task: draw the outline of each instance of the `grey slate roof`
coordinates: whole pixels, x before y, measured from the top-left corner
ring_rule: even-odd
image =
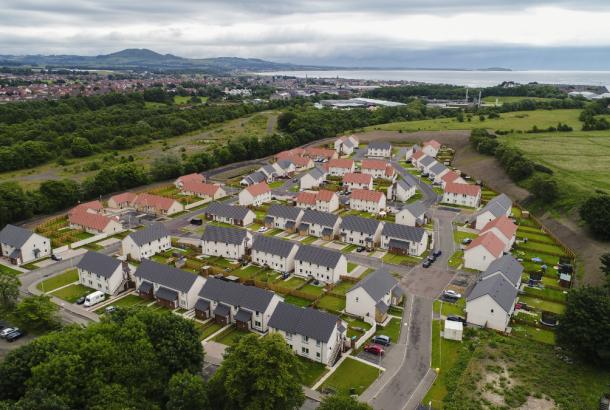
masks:
[[[214,310],[213,314],[216,315],[222,316],[224,317],[229,316],[230,312],[230,307],[222,303],[219,303]]]
[[[517,289],[501,275],[497,275],[478,281],[468,296],[467,301],[469,302],[485,295],[489,295],[494,300],[507,312],[509,312],[513,305],[517,294]]]
[[[405,190],[408,190],[414,185],[403,179],[400,179],[397,183],[397,185],[401,187]]]
[[[411,214],[417,218],[418,218],[424,215],[426,211],[425,207],[421,201],[418,201],[411,204],[408,204],[401,209],[406,210],[404,209],[408,210]]]
[[[440,174],[442,172],[447,168],[446,166],[442,164],[437,162],[438,163],[434,164],[430,169],[430,173],[431,172],[436,175]]]
[[[400,239],[412,242],[420,242],[425,234],[425,229],[418,227],[414,227],[392,223],[385,223],[382,231],[382,235],[392,238]]]
[[[364,289],[371,297],[376,302],[382,299],[383,296],[397,287],[398,283],[396,279],[387,271],[383,269],[379,269],[365,277],[365,278],[352,287],[347,293],[360,288]]]
[[[505,194],[503,193],[491,199],[479,213],[479,215],[487,211],[491,212],[496,218],[506,213],[508,209],[512,208],[512,200]]]
[[[144,280],[184,292],[188,292],[195,282],[197,275],[166,265],[160,264],[146,259],[141,262],[133,275]]]
[[[0,232],[0,243],[3,243],[15,248],[20,248],[34,233],[28,230],[11,224],[7,224]]]
[[[381,141],[373,141],[368,144],[367,150],[370,149],[376,149],[387,150],[391,149],[391,145],[389,142]]]
[[[156,222],[141,230],[130,233],[132,234],[127,235],[139,246],[146,244],[170,235],[170,233],[161,222]]]
[[[138,287],[138,291],[144,293],[148,293],[153,289],[153,285],[151,282],[147,281],[142,281],[139,288]]]
[[[394,238],[390,239],[388,243],[388,247],[391,249],[400,249],[408,251],[409,247],[409,242],[404,241],[402,240],[398,240]]]
[[[199,297],[229,305],[243,307],[250,310],[258,312],[264,312],[270,304],[273,297],[274,293],[263,289],[252,286],[246,286],[241,284],[225,281],[211,277],[209,277],[199,293]]]
[[[277,175],[277,171],[275,169],[272,165],[266,165],[262,167],[263,171],[268,175]]]
[[[426,155],[424,155],[419,161],[419,162],[422,166],[426,167],[437,161],[434,158]]]
[[[199,298],[201,299],[198,299],[195,305],[195,309],[199,311],[206,311],[208,310],[210,306],[210,302],[207,300],[203,299]]]
[[[205,230],[202,236],[202,241],[209,242],[207,241],[215,242],[219,242],[237,245],[241,245],[247,237],[247,231],[243,229],[234,228],[210,225],[208,225]]]
[[[315,224],[323,226],[334,227],[339,217],[337,215],[325,212],[310,209],[306,209],[301,220],[301,223],[311,224]]]
[[[236,220],[244,220],[248,213],[251,212],[247,207],[235,205],[231,205],[219,202],[212,202],[209,206],[205,208],[203,212],[207,214],[210,214],[221,217],[230,218]]]
[[[244,322],[248,322],[252,320],[252,318],[253,312],[240,308],[237,312],[234,318],[235,318],[236,321]]]
[[[174,301],[178,300],[178,293],[175,291],[162,286],[160,286],[157,290],[156,297],[167,301]]]
[[[342,144],[346,146],[347,147],[352,148],[356,145],[348,138],[342,140]]]
[[[87,251],[77,265],[76,267],[101,276],[107,279],[110,278],[117,269],[121,265],[120,261],[107,255],[92,251]]]
[[[481,278],[483,279],[497,272],[502,272],[511,283],[515,286],[518,284],[522,274],[524,270],[524,268],[511,254],[507,254],[495,260],[489,265],[488,269],[481,274]]]
[[[265,235],[257,235],[255,238],[252,246],[252,250],[255,251],[263,252],[282,257],[287,257],[296,245],[294,243],[284,240],[276,238],[264,236]]]
[[[307,173],[311,176],[316,180],[323,178],[324,174],[324,172],[318,168],[317,167],[312,169]]]
[[[331,268],[335,268],[337,265],[342,255],[339,251],[335,251],[316,247],[308,245],[301,245],[295,256],[295,260],[305,261],[311,263],[321,266],[325,266]]]
[[[282,330],[289,333],[306,336],[321,342],[328,342],[339,320],[337,316],[311,308],[301,308],[281,301],[277,306],[267,324],[272,328]]]
[[[365,233],[365,234],[372,235],[376,232],[381,222],[377,220],[369,218],[365,218],[353,215],[348,215],[342,219],[340,227],[341,230],[348,230]]]
[[[267,177],[264,173],[260,171],[255,172],[248,175],[244,178],[249,185],[251,185],[264,181],[266,181]]]
[[[282,205],[278,204],[274,204],[269,207],[267,214],[269,216],[278,217],[291,220],[296,221],[303,211],[303,209],[298,207]]]
[[[384,314],[388,311],[389,307],[384,301],[381,300],[377,302],[377,303],[375,306],[377,310]]]
[[[280,167],[281,168],[285,170],[288,170],[292,164],[292,161],[288,160],[279,160],[281,161],[277,161],[277,163]]]

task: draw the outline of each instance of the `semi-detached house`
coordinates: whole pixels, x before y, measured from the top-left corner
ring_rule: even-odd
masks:
[[[392,180],[395,176],[395,171],[392,165],[388,162],[384,160],[370,159],[366,159],[361,162],[361,172],[370,175],[375,179],[379,178],[383,179]]]
[[[510,254],[506,254],[492,262],[486,270],[481,273],[480,279],[485,279],[497,275],[503,276],[507,280],[518,290],[520,287],[524,268],[522,264]]]
[[[405,205],[396,215],[395,221],[398,224],[410,226],[421,226],[427,224],[426,208],[421,201],[419,201],[414,203]]]
[[[391,223],[385,223],[381,235],[381,248],[386,249],[395,254],[419,256],[427,249],[428,245],[429,236],[426,230],[420,227],[415,227]]]
[[[293,272],[295,265],[295,256],[299,248],[297,244],[277,238],[269,237],[263,235],[259,235],[254,238],[251,250],[251,258],[252,262],[260,266],[265,266],[280,272]]]
[[[329,175],[334,176],[343,176],[348,173],[354,172],[355,168],[355,164],[353,160],[349,159],[332,159],[324,165],[327,170]]]
[[[337,316],[311,308],[301,308],[281,301],[276,307],[269,321],[270,331],[281,335],[294,353],[314,361],[332,366],[341,353],[346,336],[347,325]]]
[[[109,198],[108,203],[108,207],[114,209],[123,209],[132,207],[134,202],[137,197],[137,194],[130,192],[126,192],[119,194],[115,195]]]
[[[480,186],[468,184],[449,183],[445,185],[442,201],[444,203],[476,208],[479,206],[481,197],[481,191]]]
[[[205,230],[202,237],[202,252],[204,255],[225,257],[224,258],[237,260],[243,258],[248,251],[251,243],[251,235],[247,230],[235,228],[208,225]]]
[[[358,146],[359,142],[357,137],[353,135],[349,136],[343,136],[334,141],[334,146],[335,150],[338,154],[351,155]]]
[[[431,157],[435,157],[437,156],[440,149],[441,149],[441,145],[438,141],[434,140],[430,140],[425,142],[422,144],[422,150],[425,154],[431,156]]]
[[[145,193],[139,194],[134,202],[134,206],[138,211],[152,214],[169,216],[184,210],[184,206],[179,202],[174,199],[156,195]]]
[[[387,313],[390,306],[394,306],[398,305],[402,302],[404,293],[400,287],[397,280],[386,270],[380,269],[368,275],[362,280],[353,286],[346,294],[346,313],[362,318],[369,323],[384,323],[388,316]]]
[[[378,220],[351,215],[350,215],[343,218],[340,227],[340,237],[343,242],[365,247],[372,250],[380,243],[381,234],[383,226],[383,223]]]
[[[505,194],[500,194],[489,201],[479,212],[476,217],[475,229],[480,230],[488,223],[497,218],[503,216],[509,217],[512,212],[512,200]]]
[[[343,187],[347,189],[350,192],[356,189],[362,189],[373,190],[373,179],[372,175],[368,174],[360,173],[348,173],[343,176]]]
[[[510,251],[511,248],[515,242],[516,238],[517,227],[511,219],[504,215],[503,215],[487,223],[480,232],[481,236],[482,235],[488,232],[492,232],[505,244],[504,251],[506,252]]]
[[[247,226],[254,222],[256,216],[254,212],[246,207],[242,206],[231,205],[219,202],[213,202],[203,210],[206,219],[238,226]]]
[[[187,195],[196,196],[202,199],[210,201],[218,199],[226,196],[226,191],[219,185],[193,181],[185,181],[182,186],[181,190],[182,194]]]
[[[430,172],[430,168],[434,166],[437,162],[434,158],[426,155],[423,155],[418,161],[418,168],[421,172],[425,173],[429,173]]]
[[[299,181],[300,181],[300,189],[304,190],[318,187],[325,182],[326,178],[326,173],[319,168],[314,168],[306,174],[301,177]]]
[[[129,257],[134,260],[139,261],[145,258],[150,258],[155,255],[171,248],[171,237],[170,233],[162,223],[156,222],[141,230],[137,231],[131,233],[122,240],[122,254]]]
[[[335,283],[339,281],[341,275],[347,275],[347,261],[344,255],[337,251],[317,247],[308,245],[301,245],[295,256],[295,275],[320,281],[326,283]]]
[[[8,259],[12,264],[17,265],[25,264],[41,258],[50,256],[52,251],[51,243],[50,239],[28,230],[14,225],[8,224],[0,231],[0,252],[1,256]]]
[[[429,177],[429,178],[433,179],[433,182],[437,184],[441,184],[442,178],[443,176],[449,172],[449,168],[448,168],[444,165],[438,162],[436,162],[428,169]]]
[[[318,191],[303,191],[299,192],[295,199],[296,206],[302,208],[312,209],[324,212],[333,212],[339,208],[339,198],[337,194],[331,191],[322,189]]]
[[[396,181],[391,185],[387,188],[387,196],[389,200],[396,201],[406,201],[415,195],[416,191],[416,186],[403,179],[399,179],[401,180]]]
[[[113,295],[125,289],[129,277],[128,271],[125,271],[122,262],[110,256],[92,251],[87,251],[76,265],[79,277],[79,283],[84,286],[97,290],[109,295]]]
[[[378,214],[386,209],[386,197],[383,192],[366,190],[354,189],[352,192],[350,199],[350,209]]]
[[[277,228],[285,230],[292,233],[295,232],[299,224],[304,213],[304,210],[298,207],[274,204],[269,207],[264,223],[267,228]]]
[[[466,181],[462,178],[455,172],[450,170],[441,177],[440,183],[442,188],[445,189],[446,185],[450,183],[462,184],[466,184]]]
[[[239,193],[239,205],[244,206],[259,206],[267,202],[271,202],[271,191],[269,187],[266,182],[260,182],[260,183],[248,186]]]
[[[464,266],[467,268],[482,271],[486,270],[493,261],[499,258],[503,255],[505,244],[492,232],[488,232],[475,238],[464,250]]]
[[[377,141],[373,141],[368,144],[366,154],[367,157],[380,158],[389,158],[392,153],[392,146],[389,142]]]
[[[304,212],[297,230],[300,235],[312,235],[327,240],[333,240],[338,232],[341,219],[337,215],[325,212],[307,209]]]

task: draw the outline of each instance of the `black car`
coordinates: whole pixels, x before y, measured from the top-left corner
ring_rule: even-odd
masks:
[[[366,248],[362,246],[358,246],[360,247],[357,247],[356,251],[359,252],[363,252],[365,249]]]
[[[86,298],[83,296],[79,298],[78,298],[75,303],[78,305],[82,305],[85,301]]]
[[[5,339],[6,339],[6,341],[10,343],[24,336],[25,334],[26,333],[20,330],[16,330],[8,334]]]
[[[434,251],[432,255],[436,258],[438,258],[442,253],[442,251],[441,250],[438,250]]]
[[[432,262],[428,259],[427,259],[423,262],[422,266],[423,268],[427,268],[430,267]]]
[[[202,225],[203,221],[201,219],[197,218],[194,218],[190,220],[190,224],[195,225]]]
[[[52,260],[57,261],[61,261],[62,259],[61,257],[54,254],[52,254],[51,257]]]
[[[427,258],[428,262],[429,260],[431,264],[432,263],[435,262],[436,258],[434,255],[429,255]]]
[[[460,322],[464,324],[466,324],[466,319],[459,316],[453,315],[449,315],[451,316],[447,316],[447,320],[451,321]]]

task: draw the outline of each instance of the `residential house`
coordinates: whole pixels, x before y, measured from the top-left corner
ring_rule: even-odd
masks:
[[[151,214],[167,216],[173,215],[173,214],[184,211],[184,206],[175,199],[151,194],[143,193],[138,195],[134,203],[135,208],[139,211]]]
[[[346,305],[345,312],[352,315],[362,318],[369,323],[384,323],[388,316],[387,313],[390,306],[395,305],[401,305],[404,293],[400,287],[397,280],[385,269],[380,269],[368,275],[362,280],[353,286],[346,294]]]
[[[479,206],[481,197],[481,190],[479,185],[452,183],[447,183],[445,186],[442,201],[444,203],[476,208]]]
[[[403,157],[398,157],[410,162],[412,158],[415,153],[419,151],[421,152],[421,148],[419,145],[415,144],[409,148],[405,151],[405,156]]]
[[[301,245],[298,250],[295,256],[295,267],[294,274],[306,278],[312,278],[319,281],[327,283],[335,283],[340,280],[340,276],[347,274],[347,262],[346,258],[341,252],[337,251],[308,245]]]
[[[305,153],[305,149],[303,148],[298,147],[290,150],[283,151],[275,155],[276,160],[289,159],[296,156],[301,157],[306,154]]]
[[[323,212],[333,212],[339,208],[339,197],[335,192],[323,189],[318,191],[303,191],[299,192],[295,199],[296,206],[301,208],[314,209]]]
[[[448,183],[465,184],[466,184],[466,181],[459,175],[455,172],[450,170],[442,176],[440,181],[441,185],[441,186],[444,190],[445,188]]]
[[[281,301],[276,307],[269,321],[270,332],[281,334],[294,353],[305,358],[331,366],[335,363],[342,351],[342,347],[346,338],[347,325],[337,316],[311,308],[301,308]]]
[[[203,210],[206,219],[238,226],[247,226],[254,222],[256,215],[253,211],[243,206],[231,205],[219,202],[213,202]]]
[[[437,161],[432,157],[425,155],[418,160],[417,167],[422,173],[426,173],[429,174],[431,167],[438,163],[437,162]]]
[[[210,201],[219,199],[227,195],[226,191],[218,184],[213,184],[191,181],[185,181],[183,184],[181,189],[183,194],[187,195],[196,196],[205,200]]]
[[[87,251],[76,265],[79,277],[79,283],[84,286],[103,292],[108,295],[114,295],[123,290],[125,290],[127,282],[129,278],[129,272],[124,271],[124,267],[122,262],[110,256],[92,251]]]
[[[100,214],[103,210],[103,204],[98,200],[88,202],[79,204],[73,208],[69,211],[68,215],[75,213],[83,212],[83,211],[94,214]]]
[[[450,171],[446,166],[438,162],[436,162],[430,167],[428,171],[430,180],[431,179],[433,179],[433,182],[437,184],[441,184],[442,181],[442,177]]]
[[[8,224],[0,231],[0,252],[1,256],[6,258],[14,265],[20,265],[28,263],[38,259],[50,256],[52,252],[52,248],[50,239],[26,229],[14,225]]]
[[[355,164],[353,160],[349,159],[332,159],[324,165],[330,176],[337,176],[341,177],[348,173],[353,173],[355,169]]]
[[[411,155],[411,157],[410,159],[412,164],[415,168],[419,169],[419,160],[427,155],[422,151],[420,150],[414,150]]]
[[[257,184],[251,185],[242,190],[239,194],[239,205],[244,206],[259,206],[267,202],[271,202],[271,191],[269,187],[266,182],[262,182]]]
[[[267,181],[267,175],[260,171],[257,171],[250,174],[249,174],[241,180],[240,181],[240,185],[245,186],[249,186],[263,182]]]
[[[253,330],[263,333],[267,332],[270,318],[277,306],[284,299],[270,291],[259,288],[226,281],[210,277],[202,287],[195,305],[195,316],[201,320],[205,320],[213,316],[215,322],[222,325],[235,324],[238,329],[248,331]]]
[[[137,197],[137,194],[130,192],[126,192],[119,194],[115,195],[109,198],[108,203],[108,207],[114,209],[123,209],[132,207],[134,202]]]
[[[304,190],[318,187],[325,182],[326,178],[326,173],[322,169],[318,168],[314,168],[300,178],[300,189]]]
[[[441,149],[441,145],[438,141],[434,140],[430,140],[425,142],[422,144],[422,151],[427,155],[432,157],[436,157],[437,156],[440,149]]]
[[[510,282],[516,289],[520,288],[522,276],[524,269],[522,264],[510,254],[505,254],[491,263],[485,271],[481,273],[480,279],[486,279],[495,275],[500,275]]]
[[[144,259],[133,274],[137,291],[140,296],[147,299],[154,299],[161,305],[172,309],[179,308],[189,310],[194,308],[198,298],[198,294],[206,281],[204,277],[178,269],[174,267]]]
[[[383,192],[366,190],[354,189],[352,192],[350,199],[350,209],[368,212],[378,214],[386,209],[386,197]]]
[[[297,229],[300,235],[312,235],[327,240],[333,240],[339,231],[340,219],[338,216],[331,213],[318,211],[306,208]]]
[[[421,226],[427,224],[427,218],[425,214],[426,208],[421,201],[419,201],[414,203],[408,204],[405,206],[396,214],[395,221],[398,224],[410,226]]]
[[[251,257],[252,262],[261,266],[266,266],[276,271],[283,272],[293,272],[295,264],[294,260],[298,247],[295,243],[276,238],[259,235],[254,238]]]
[[[361,161],[361,171],[362,173],[371,175],[374,179],[378,178],[392,180],[395,176],[395,171],[392,165],[388,162],[384,160],[372,159],[366,159]]]
[[[506,279],[503,275],[492,275],[478,281],[468,296],[466,302],[466,319],[468,323],[504,332],[508,326],[511,316],[514,311],[515,302],[518,292],[511,282]]]
[[[428,234],[426,230],[420,227],[415,227],[392,223],[385,223],[381,235],[381,248],[386,249],[391,253],[406,255],[418,256],[422,255],[428,246]]]
[[[281,175],[285,177],[290,178],[293,176],[296,171],[296,169],[295,165],[292,161],[288,160],[280,160],[273,164],[276,165],[281,171]]]
[[[416,185],[409,183],[406,179],[401,179],[396,181],[391,185],[387,188],[387,196],[389,200],[396,201],[406,201],[415,195],[416,191]]]
[[[340,227],[340,237],[343,242],[365,247],[371,250],[375,248],[380,243],[380,239],[383,226],[383,223],[374,219],[361,217],[352,215],[348,215],[343,218]]]
[[[512,211],[512,200],[505,194],[500,194],[489,201],[476,216],[475,228],[480,231],[486,224],[503,215],[507,217],[511,215]]]
[[[184,175],[179,177],[175,180],[174,184],[178,189],[182,189],[185,183],[189,182],[190,183],[201,183],[205,182],[205,177],[202,175],[198,173],[190,173],[192,174]]]
[[[332,159],[338,158],[338,153],[334,150],[325,148],[315,147],[307,147],[305,150],[305,156],[307,156],[316,162],[324,162],[329,161]]]
[[[313,168],[314,167],[314,163],[312,159],[308,157],[298,156],[294,156],[294,157],[287,158],[295,165],[296,171],[302,171]]]
[[[263,173],[266,177],[266,182],[272,182],[279,178],[281,175],[278,171],[273,165],[269,164],[268,164],[258,169],[258,171]]]
[[[123,231],[123,227],[118,217],[110,217],[96,213],[91,213],[86,210],[81,209],[80,211],[74,212],[69,214],[69,220],[70,228],[84,231],[95,235],[104,233],[109,235]]]
[[[493,261],[501,257],[505,248],[505,244],[492,232],[488,232],[474,239],[464,250],[464,267],[481,271],[486,270]]]
[[[225,257],[224,258],[236,260],[243,258],[248,252],[250,246],[252,237],[249,231],[243,229],[208,225],[205,230],[202,237],[202,252],[204,255]]]
[[[264,222],[266,227],[271,228],[277,228],[285,230],[289,232],[295,232],[300,222],[304,212],[301,208],[290,206],[276,204],[272,204],[268,210]]]
[[[356,189],[362,189],[373,190],[373,179],[372,175],[368,174],[360,173],[348,173],[343,176],[343,187],[346,188],[350,192]]]
[[[335,151],[339,154],[347,155],[351,155],[358,146],[359,145],[357,137],[353,136],[343,136],[334,141],[334,145]]]
[[[505,244],[504,249],[505,252],[509,252],[516,239],[517,226],[511,219],[504,215],[503,215],[487,223],[484,227],[480,232],[481,236],[482,235],[488,232],[492,232]]]
[[[377,141],[373,141],[368,144],[366,154],[367,157],[380,158],[390,158],[392,153],[392,146],[389,142]]]
[[[140,230],[131,233],[122,240],[122,254],[129,257],[134,260],[139,261],[170,249],[171,247],[171,237],[170,233],[162,223],[156,222]]]

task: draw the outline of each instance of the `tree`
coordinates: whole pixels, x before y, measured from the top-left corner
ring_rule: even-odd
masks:
[[[157,158],[152,162],[151,169],[151,174],[154,180],[159,181],[170,179],[180,176],[183,172],[183,167],[181,162],[179,158],[174,155],[164,155]]]
[[[79,137],[75,137],[72,141],[70,148],[71,153],[76,157],[83,157],[91,155],[93,152],[93,148],[89,141],[85,138]]]
[[[46,212],[54,212],[75,205],[81,197],[81,193],[79,184],[76,181],[65,179],[63,180],[49,180],[42,183],[39,188],[39,192],[42,196],[45,203]]]
[[[560,320],[557,330],[557,339],[560,344],[593,363],[604,364],[610,364],[610,321],[606,319],[610,317],[610,296],[604,288],[587,286],[573,289],[568,294],[567,299],[566,312]]]
[[[8,271],[0,270],[0,307],[7,309],[13,307],[18,297],[19,293],[19,288],[21,284],[16,274]]]
[[[350,396],[340,395],[331,395],[324,398],[317,410],[372,410],[372,407],[365,403],[359,402],[355,399]]]
[[[604,254],[600,257],[601,267],[600,267],[603,274],[606,276],[607,284],[610,288],[610,252]]]
[[[167,392],[168,401],[166,405],[166,409],[177,410],[197,410],[209,408],[206,387],[204,380],[198,375],[194,375],[188,372],[181,372],[173,375],[169,382]]]
[[[545,175],[538,174],[533,176],[530,183],[530,190],[534,196],[536,198],[545,202],[546,203],[550,203],[556,200],[559,195],[559,189],[556,180],[549,176]]]
[[[580,208],[580,217],[586,222],[590,229],[594,234],[602,239],[610,239],[610,196],[606,195],[597,195],[586,200]]]
[[[273,334],[263,339],[251,334],[243,337],[237,344],[229,348],[222,364],[210,381],[210,396],[213,408],[233,409],[237,408],[250,410],[259,409],[269,410],[290,409],[298,408],[303,404],[304,400],[301,384],[301,365],[296,356],[290,349],[281,336]]]
[[[46,295],[40,295],[38,296],[32,296],[24,298],[15,306],[14,314],[21,326],[29,330],[36,331],[41,331],[59,328],[60,324],[57,314],[59,308],[56,304],[52,302],[50,297]]]

